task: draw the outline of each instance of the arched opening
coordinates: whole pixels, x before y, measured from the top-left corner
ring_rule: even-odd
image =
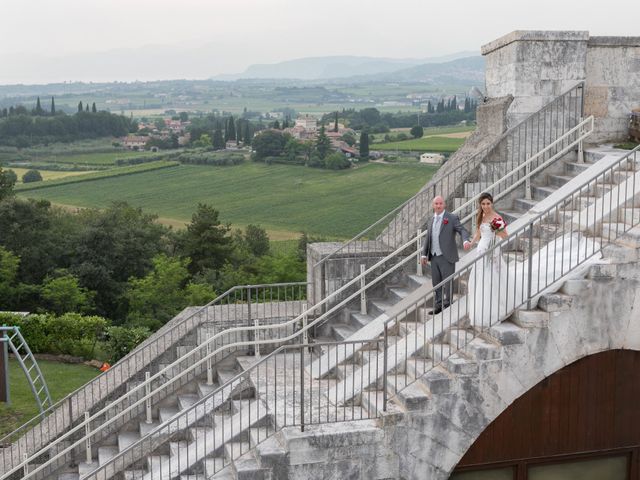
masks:
[[[612,350],[583,358],[548,377],[519,398],[485,429],[461,460],[450,478],[456,480],[640,480],[638,461],[640,454],[640,351]]]

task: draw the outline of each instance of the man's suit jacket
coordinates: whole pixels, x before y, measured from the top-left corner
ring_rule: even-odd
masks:
[[[451,263],[456,263],[459,259],[455,236],[457,232],[462,237],[463,242],[470,241],[470,236],[468,232],[462,225],[458,217],[454,214],[450,213],[445,210],[441,221],[439,238],[440,242],[440,248],[445,259]],[[430,260],[432,256],[431,251],[431,245],[433,222],[433,216],[426,226],[427,233],[423,239],[422,255],[427,257]]]

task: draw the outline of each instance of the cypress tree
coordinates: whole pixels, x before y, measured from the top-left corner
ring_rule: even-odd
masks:
[[[214,132],[213,141],[212,140],[213,148],[216,150],[224,149],[225,147],[225,141],[223,137],[222,130],[220,123],[218,123]]]
[[[53,95],[51,98],[51,105],[50,112],[52,116],[55,115],[56,112],[55,107],[55,103]]]
[[[315,147],[318,154],[320,158],[324,160],[324,159],[328,154],[331,148],[331,143],[325,132],[325,128],[322,124],[316,142]]]
[[[236,141],[237,139],[235,125],[235,121],[233,117],[234,116],[230,116],[227,123],[228,127],[227,129],[228,131],[228,140]]]
[[[360,136],[360,146],[359,150],[360,154],[360,159],[367,160],[368,160],[370,151],[369,150],[369,142],[368,133],[363,131]]]
[[[35,109],[35,114],[38,115],[42,115],[43,111],[42,107],[41,106],[41,102],[39,96],[37,97],[37,101]]]
[[[245,124],[245,128],[243,136],[243,140],[245,145],[251,145],[252,141],[253,133],[251,125],[249,121],[248,120]]]
[[[97,113],[97,110],[95,102],[93,102],[92,105],[92,110],[91,108],[92,113]]]
[[[78,104],[78,112],[82,112],[84,110],[82,101],[81,100]]]
[[[89,104],[87,103],[85,107],[85,112],[89,112]]]
[[[333,131],[337,133],[339,131],[338,128],[338,113],[336,110],[335,114],[334,127]]]

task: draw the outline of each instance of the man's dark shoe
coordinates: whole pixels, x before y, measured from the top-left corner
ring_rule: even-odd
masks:
[[[430,316],[431,315],[436,315],[440,313],[441,313],[442,309],[441,307],[435,307],[433,310],[428,312]]]

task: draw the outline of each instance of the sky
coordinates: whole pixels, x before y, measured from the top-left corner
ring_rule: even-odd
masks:
[[[402,58],[423,58],[445,55],[461,51],[479,51],[480,46],[514,30],[587,30],[593,35],[627,36],[640,34],[636,16],[611,13],[629,11],[629,0],[583,1],[578,8],[574,2],[558,0],[539,0],[535,3],[501,0],[470,1],[396,0],[124,0],[0,0],[0,83],[45,83],[55,81],[87,81],[204,78],[225,73],[237,73],[254,63],[270,63],[311,56],[350,55]]]

